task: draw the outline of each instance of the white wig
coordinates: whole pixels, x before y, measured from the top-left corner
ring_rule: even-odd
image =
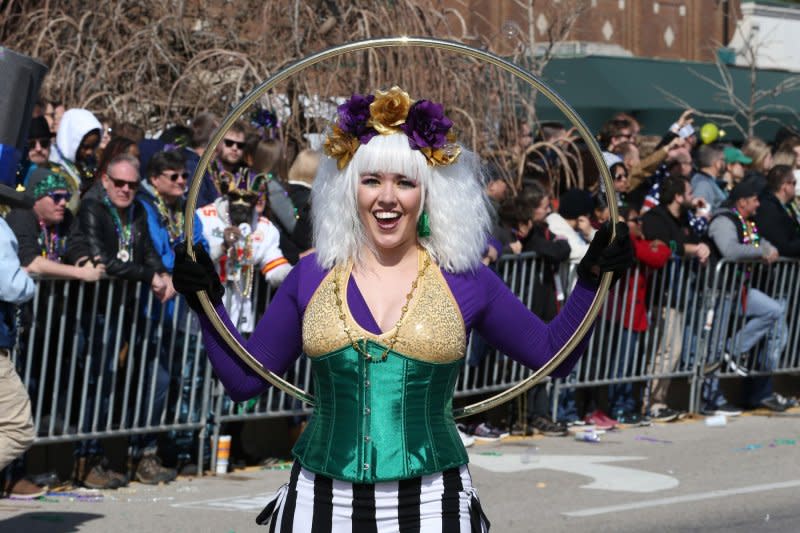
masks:
[[[319,264],[326,269],[345,264],[350,260],[361,262],[364,249],[370,245],[358,213],[357,190],[361,174],[372,172],[398,173],[418,181],[422,190],[422,209],[428,212],[431,236],[419,239],[420,244],[427,249],[434,261],[449,272],[464,272],[476,269],[483,255],[491,227],[488,201],[484,191],[484,185],[478,159],[475,154],[463,148],[458,160],[450,165],[430,167],[421,151],[411,149],[406,134],[398,133],[390,135],[378,135],[359,147],[350,163],[341,172],[337,168],[336,160],[327,156],[323,157],[312,187],[312,204],[313,238]]]

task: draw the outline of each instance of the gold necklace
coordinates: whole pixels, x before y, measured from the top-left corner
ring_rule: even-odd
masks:
[[[401,310],[401,314],[397,322],[394,327],[394,333],[387,341],[387,345],[380,358],[377,362],[383,362],[387,359],[389,351],[393,350],[393,348],[398,339],[400,326],[408,310],[411,301],[418,285],[430,263],[430,258],[425,251],[423,265],[419,270],[416,278],[412,283],[410,291],[406,296],[406,300]],[[358,344],[364,338],[354,339],[351,329],[348,325],[344,311],[339,280],[340,273],[336,272],[333,278],[334,286],[334,292],[340,320],[342,321],[344,330],[354,350],[364,356],[366,362],[372,362],[375,358],[370,354]]]

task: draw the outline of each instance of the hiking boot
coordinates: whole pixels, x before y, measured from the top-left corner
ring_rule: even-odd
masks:
[[[41,487],[24,478],[9,481],[3,486],[2,496],[16,499],[31,500],[43,496],[47,493],[49,487]]]
[[[77,459],[75,480],[76,484],[93,489],[116,489],[127,484],[127,476],[114,472],[106,467],[106,460],[102,457],[80,457]]]
[[[177,471],[174,469],[162,467],[160,458],[154,454],[148,454],[143,456],[136,467],[135,478],[138,481],[145,484],[155,485],[161,483],[167,483],[174,480],[177,476]]]
[[[563,424],[554,422],[547,417],[543,416],[535,416],[531,423],[532,428],[537,432],[545,436],[566,436],[568,433],[566,426]]]

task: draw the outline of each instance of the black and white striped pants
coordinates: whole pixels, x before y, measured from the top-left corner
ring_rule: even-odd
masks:
[[[490,524],[483,513],[466,465],[430,475],[405,480],[366,484],[357,484],[336,480],[310,472],[295,462],[291,472],[290,481],[279,489],[255,521],[261,525],[270,525],[269,533],[317,533],[340,532],[367,533],[484,533],[489,531]]]

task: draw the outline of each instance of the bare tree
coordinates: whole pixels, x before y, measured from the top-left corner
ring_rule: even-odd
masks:
[[[51,68],[42,91],[43,98],[73,107],[85,107],[111,120],[131,121],[154,133],[172,124],[182,124],[202,110],[224,115],[255,86],[285,66],[311,53],[345,42],[378,37],[404,35],[429,35],[461,42],[475,42],[465,15],[473,3],[469,0],[457,0],[455,7],[445,8],[428,0],[396,0],[388,3],[369,0],[240,0],[232,3],[219,0],[100,0],[87,9],[84,1],[9,0],[1,5],[0,42],[11,43],[14,49],[37,58]],[[302,102],[332,103],[348,95],[401,84],[410,94],[446,102],[464,144],[479,152],[506,151],[517,126],[517,115],[534,117],[531,95],[509,76],[478,60],[427,48],[359,51],[313,67],[278,89],[266,102],[281,102],[291,113],[283,122],[284,138],[300,139],[303,133],[321,130],[324,121],[306,114]],[[528,29],[518,33],[504,26],[503,46],[511,45],[510,59],[539,75],[557,43],[565,38],[589,0],[563,0],[557,3],[528,0],[516,0],[525,13]],[[549,20],[546,32],[537,41],[534,27],[541,13]],[[507,132],[498,138],[498,121]],[[513,162],[507,166],[510,175],[516,166]]]
[[[490,114],[500,118],[495,121],[498,132],[497,150],[491,152],[489,156],[516,190],[522,186],[523,177],[531,172],[550,184],[556,193],[560,183],[568,186],[583,184],[584,169],[579,152],[573,138],[557,143],[541,143],[525,148],[520,147],[515,144],[523,123],[527,123],[535,131],[540,123],[536,108],[538,93],[527,85],[504,74],[491,72],[486,76],[494,86],[504,88],[489,103]],[[557,2],[538,0],[514,0],[513,4],[518,8],[519,18],[503,23],[497,34],[484,45],[540,78],[546,66],[557,53],[559,47],[568,40],[579,18],[587,12],[590,6],[589,0],[564,0]]]
[[[730,106],[730,112],[708,112],[693,106],[691,101],[682,98],[660,87],[658,89],[668,100],[685,109],[695,109],[695,115],[714,121],[723,127],[733,127],[745,138],[753,137],[757,125],[765,122],[784,123],[772,114],[785,113],[791,115],[795,122],[800,121],[800,113],[792,107],[775,103],[774,99],[780,95],[800,89],[800,75],[787,76],[775,86],[767,88],[760,88],[758,83],[759,73],[757,62],[765,41],[758,38],[758,33],[751,31],[745,34],[740,26],[737,31],[741,38],[742,46],[736,52],[737,56],[741,57],[744,67],[733,66],[726,63],[716,53],[714,62],[718,78],[702,74],[693,68],[689,68],[690,72],[714,90],[714,99]],[[735,83],[733,71],[742,68],[746,69],[748,83],[745,89]],[[720,43],[715,43],[715,47],[719,49]]]

